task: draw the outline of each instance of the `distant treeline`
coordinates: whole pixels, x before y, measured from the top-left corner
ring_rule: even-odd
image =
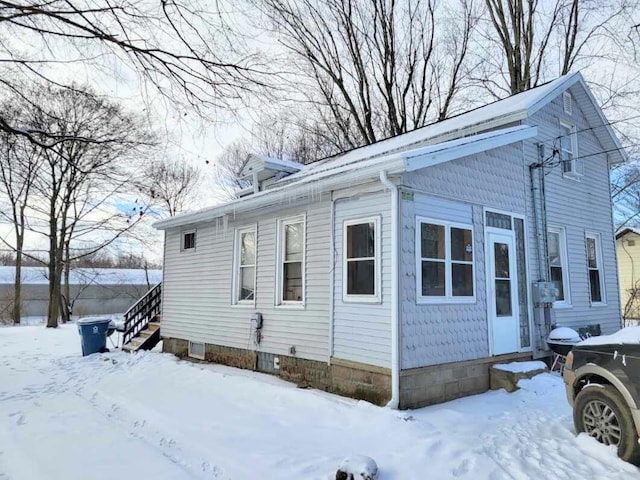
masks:
[[[85,256],[73,261],[71,267],[74,268],[110,268],[133,269],[161,269],[163,265],[156,263],[150,262],[141,255],[129,253],[121,253],[116,256],[111,255],[105,252],[99,251],[93,254]],[[23,257],[23,267],[46,266],[48,262],[44,258],[40,259],[38,254],[30,254]],[[16,257],[13,251],[0,251],[0,266],[15,266],[16,262]]]

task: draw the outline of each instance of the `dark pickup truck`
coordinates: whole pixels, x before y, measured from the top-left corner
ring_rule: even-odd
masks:
[[[575,429],[578,433],[584,432],[606,445],[613,445],[617,447],[619,456],[624,460],[640,466],[640,445],[638,441],[640,433],[640,340],[640,327],[628,327],[613,335],[592,338],[577,344],[567,358],[563,376],[565,381],[568,401],[572,405]]]

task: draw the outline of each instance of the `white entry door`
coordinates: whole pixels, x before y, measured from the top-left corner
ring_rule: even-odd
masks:
[[[517,352],[519,348],[519,321],[517,291],[516,257],[515,242],[512,234],[489,232],[487,236],[487,258],[488,262],[487,275],[488,308],[491,339],[492,354],[497,355]]]

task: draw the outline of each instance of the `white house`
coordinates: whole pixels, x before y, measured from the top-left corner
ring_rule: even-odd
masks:
[[[627,157],[581,75],[577,72],[531,90],[408,133],[307,165],[251,155],[242,172],[253,183],[233,202],[157,222],[156,227],[165,231],[161,334],[165,351],[277,374],[299,383],[402,408],[417,407],[488,389],[490,364],[547,355],[545,339],[552,324],[576,327],[599,324],[604,334],[617,330],[621,323],[608,169]]]

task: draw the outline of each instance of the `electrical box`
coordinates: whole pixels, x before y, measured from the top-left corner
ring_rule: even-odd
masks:
[[[555,302],[559,294],[559,290],[555,286],[554,282],[546,282],[540,281],[532,283],[532,294],[534,305],[545,304],[549,304]]]
[[[251,318],[252,326],[255,330],[259,330],[262,328],[263,322],[263,318],[261,313],[255,312],[257,313],[252,314]]]

